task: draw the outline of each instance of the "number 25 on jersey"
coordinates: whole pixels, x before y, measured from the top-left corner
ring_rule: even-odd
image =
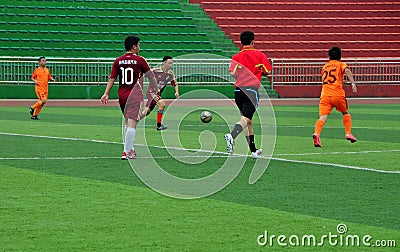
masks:
[[[329,70],[324,70],[322,75],[323,85],[328,84],[334,84],[336,81],[337,80],[336,77],[335,72],[336,74],[336,69],[330,69],[332,70],[327,71]]]

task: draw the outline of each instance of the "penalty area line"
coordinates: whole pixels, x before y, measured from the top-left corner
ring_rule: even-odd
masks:
[[[116,142],[101,140],[84,139],[80,138],[59,137],[53,136],[34,135],[28,134],[9,133],[6,132],[0,132],[0,135],[16,136],[29,137],[37,138],[52,139],[60,140],[79,141],[92,142],[97,143],[116,144],[123,144],[120,142]]]
[[[103,159],[121,159],[121,157],[105,157],[107,156],[101,157],[94,156],[90,156],[88,157],[0,157],[0,160],[82,160]],[[174,156],[174,158],[227,158],[227,156],[218,155],[204,156],[199,155],[197,156],[192,156],[188,155],[190,156]],[[160,156],[140,157],[140,156],[135,159],[171,159],[171,156]],[[239,156],[232,156],[235,157],[241,157]]]
[[[0,157],[0,160],[82,160],[99,159],[110,159],[119,158],[117,157],[97,157],[91,156],[93,157]]]
[[[359,170],[376,172],[381,173],[396,174],[400,174],[400,171],[392,171],[382,170],[371,168],[360,167],[356,166],[352,166],[339,164],[329,163],[319,162],[307,161],[295,160],[280,158],[272,158],[272,160],[282,161],[286,162],[299,163],[317,165],[330,166],[334,167],[350,169]]]
[[[378,153],[385,153],[396,152],[400,152],[400,150],[367,150],[365,151],[357,151],[339,152],[334,152],[318,153],[320,152],[312,153],[291,153],[293,154],[288,153],[280,154],[274,154],[274,156],[299,156],[318,155],[325,155],[350,154],[359,154]]]
[[[378,169],[361,167],[330,163],[318,162],[306,161],[289,159],[273,157],[272,158],[268,157],[261,157],[259,158],[266,159],[270,158],[272,160],[287,162],[296,163],[300,163],[316,165],[320,165],[336,167],[342,168],[359,170],[376,172],[381,173],[396,174],[400,174],[400,171],[396,171],[380,170]],[[117,144],[123,144],[120,142],[116,142],[100,140],[73,138],[62,137],[48,136],[35,135],[0,132],[0,135],[20,136],[27,137],[43,138],[52,139],[62,140],[79,141],[92,142],[96,143]],[[242,157],[249,155],[239,154],[228,155],[227,153],[223,152],[207,150],[200,150],[180,148],[175,147],[155,146],[147,146],[149,147],[165,149],[172,149],[186,151],[194,151],[208,153],[218,154],[225,158],[228,157]],[[142,144],[136,144],[136,146],[146,147],[146,145]],[[154,157],[145,157],[148,158],[156,158]],[[167,156],[169,157],[164,158],[171,158],[171,156]],[[392,151],[397,151],[396,149]],[[115,156],[111,158],[116,158]]]

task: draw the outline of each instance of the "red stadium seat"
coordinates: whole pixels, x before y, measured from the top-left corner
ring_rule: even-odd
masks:
[[[264,51],[271,58],[326,58],[327,50],[332,46],[336,45],[342,48],[346,57],[400,57],[400,1],[352,0],[339,0],[331,2],[312,0],[305,1],[297,0],[259,1],[249,2],[238,0],[190,0],[190,2],[199,4],[205,11],[221,28],[230,39],[239,47],[239,34],[245,30],[253,30],[256,35],[256,47]]]

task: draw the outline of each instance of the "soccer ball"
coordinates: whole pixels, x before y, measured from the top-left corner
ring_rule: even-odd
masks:
[[[212,116],[211,112],[207,111],[203,111],[200,116],[200,120],[204,123],[208,123],[212,120]]]

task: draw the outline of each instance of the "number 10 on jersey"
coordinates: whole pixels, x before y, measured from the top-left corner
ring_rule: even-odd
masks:
[[[134,78],[134,69],[130,67],[126,68],[120,67],[121,73],[121,84],[124,84],[129,85],[133,84]]]

